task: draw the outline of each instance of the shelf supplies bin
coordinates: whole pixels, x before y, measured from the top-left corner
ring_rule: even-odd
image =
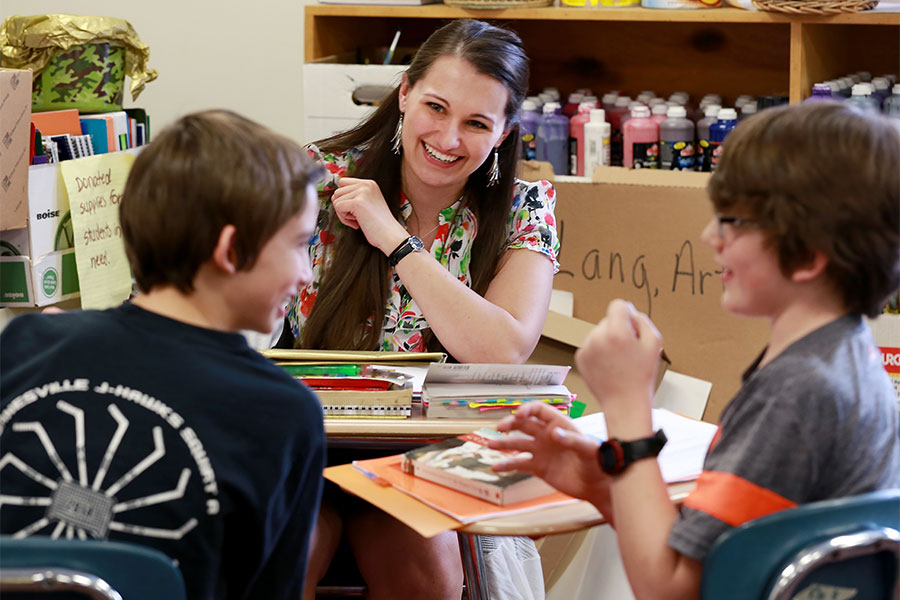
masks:
[[[125,74],[131,78],[130,88],[132,99],[137,99],[145,85],[157,78],[157,71],[148,67],[149,47],[141,41],[130,23],[121,18],[52,14],[50,15],[16,16],[7,18],[0,27],[0,46],[3,67],[32,70],[34,74],[32,110],[37,112],[51,110],[76,109],[87,114],[122,110]]]

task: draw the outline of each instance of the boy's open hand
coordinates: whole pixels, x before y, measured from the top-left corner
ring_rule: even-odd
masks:
[[[386,254],[390,252],[409,235],[404,228],[391,213],[381,191],[376,183],[372,180],[347,177],[341,177],[338,182],[338,188],[332,196],[332,203],[338,217],[343,224],[354,229],[361,229],[369,243]]]
[[[520,407],[515,414],[500,422],[498,430],[508,432],[514,430],[521,431],[530,437],[514,436],[499,440],[491,440],[488,446],[497,449],[512,449],[529,452],[531,456],[517,457],[492,466],[495,471],[518,470],[535,474],[557,489],[572,496],[590,501],[596,505],[605,504],[608,499],[608,479],[599,466],[597,455],[599,444],[597,440],[581,434],[570,419],[557,410],[542,402],[530,402]]]

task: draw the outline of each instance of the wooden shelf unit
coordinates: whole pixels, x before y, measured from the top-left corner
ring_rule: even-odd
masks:
[[[507,26],[519,33],[531,59],[531,92],[536,92],[547,86],[555,86],[564,93],[584,86],[599,92],[616,88],[633,96],[645,88],[667,94],[681,89],[698,98],[707,93],[720,93],[729,105],[739,94],[788,96],[793,104],[810,95],[813,83],[865,69],[876,75],[900,72],[900,14],[868,12],[821,16],[792,15],[727,8],[703,10],[605,9],[539,8],[533,9],[469,10],[438,4],[416,6],[340,5],[315,4],[305,6],[305,61],[352,51],[359,47],[388,45],[398,27],[402,27],[401,46],[418,47],[439,25],[456,18],[476,18]]]

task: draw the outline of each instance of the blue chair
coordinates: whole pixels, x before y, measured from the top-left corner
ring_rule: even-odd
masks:
[[[183,578],[174,562],[160,551],[136,544],[100,540],[58,539],[37,536],[19,539],[3,535],[0,539],[0,592],[5,600],[14,593],[30,598],[42,597],[59,598],[64,591],[68,597],[89,598],[101,600],[186,600]]]
[[[869,493],[857,496],[811,503],[756,519],[726,532],[715,542],[704,563],[700,597],[711,600],[814,598],[844,599],[899,599],[900,592],[900,488]]]

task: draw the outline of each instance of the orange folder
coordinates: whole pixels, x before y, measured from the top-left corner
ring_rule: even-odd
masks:
[[[79,111],[75,109],[31,113],[31,121],[40,132],[42,136],[47,136],[65,134],[76,136],[82,135],[79,117]]]

